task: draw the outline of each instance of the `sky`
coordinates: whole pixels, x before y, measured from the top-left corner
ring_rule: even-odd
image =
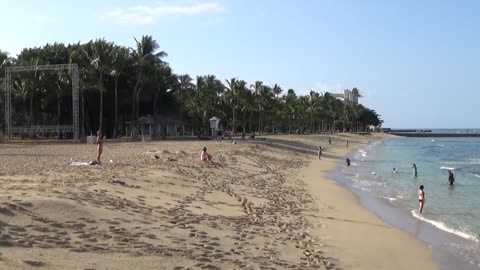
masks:
[[[121,45],[134,46],[134,37],[139,38],[143,35],[152,35],[169,55],[166,59],[177,74],[203,75],[212,74],[223,80],[236,77],[251,83],[259,79],[270,86],[277,82],[285,90],[292,88],[299,94],[307,94],[311,89],[320,92],[337,92],[357,87],[363,96],[359,102],[378,112],[385,121],[384,127],[403,128],[480,128],[480,120],[476,117],[480,96],[480,16],[476,16],[480,8],[480,1],[415,0],[389,1],[362,0],[166,0],[151,1],[103,0],[83,0],[79,2],[53,0],[45,1],[22,0],[3,3],[0,18],[0,50],[16,55],[24,48],[56,42],[71,43],[103,38]]]

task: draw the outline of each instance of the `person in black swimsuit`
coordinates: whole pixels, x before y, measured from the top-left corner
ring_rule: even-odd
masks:
[[[454,185],[455,179],[453,172],[450,170],[448,170],[449,175],[448,177],[449,185],[452,186]]]

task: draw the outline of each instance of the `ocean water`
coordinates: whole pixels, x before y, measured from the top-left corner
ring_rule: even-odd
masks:
[[[356,151],[351,154],[352,166],[347,168],[343,165],[340,171],[343,183],[363,198],[364,204],[368,204],[381,218],[427,242],[442,262],[443,269],[480,269],[480,138],[393,138],[374,142]],[[418,214],[418,187],[424,184],[426,201],[423,214]],[[454,187],[448,186],[448,169],[453,170],[456,180]],[[418,166],[418,177],[413,176],[412,169],[413,162]],[[398,173],[393,173],[394,167]]]

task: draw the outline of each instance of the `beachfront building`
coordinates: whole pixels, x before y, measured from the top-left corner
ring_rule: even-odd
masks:
[[[351,90],[346,89],[345,88],[344,93],[332,93],[331,95],[336,98],[342,101],[346,104],[358,104],[359,92],[355,88]]]

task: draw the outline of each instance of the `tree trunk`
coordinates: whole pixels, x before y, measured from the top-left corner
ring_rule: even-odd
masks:
[[[155,120],[156,118],[156,112],[158,93],[157,93],[154,98],[153,107],[153,114]]]
[[[136,94],[139,88],[141,79],[142,72],[140,71],[138,75],[137,74],[137,79],[136,83],[134,87],[132,98],[132,112],[131,117],[132,125],[135,119],[136,105],[136,101],[135,99],[137,95]]]
[[[99,120],[99,131],[102,131],[103,125],[103,77],[101,73],[100,74],[100,103]]]
[[[252,123],[253,109],[250,113],[249,124],[249,131],[251,134],[252,130]]]
[[[136,105],[136,113],[135,115],[137,120],[139,117],[139,100],[140,94],[142,90],[142,88],[140,87],[137,92],[136,95],[135,99]]]
[[[81,110],[80,112],[81,118],[79,122],[80,128],[80,136],[85,136],[85,122],[84,103],[84,93],[85,92],[81,91],[80,100],[80,106]]]
[[[61,114],[60,109],[60,105],[61,97],[59,92],[57,92],[57,126],[60,126],[60,118]],[[57,134],[57,138],[60,139],[60,131],[58,131]]]
[[[244,111],[243,116],[243,126],[242,124],[243,128],[243,133],[245,133],[246,129],[245,131],[246,119],[246,111]]]
[[[232,135],[235,135],[236,133],[235,122],[236,118],[235,120],[236,114],[235,116],[236,112],[235,108],[233,108],[233,118],[232,131]]]
[[[261,127],[261,110],[259,110],[259,120],[257,133],[260,133]]]
[[[30,126],[32,126],[34,121],[33,120],[33,91],[30,96],[30,103],[29,105],[30,115],[29,119],[30,117]]]
[[[118,75],[116,75],[115,78],[115,83],[114,96],[115,94],[114,108],[115,112],[114,119],[113,138],[116,138],[117,134],[118,124]]]

